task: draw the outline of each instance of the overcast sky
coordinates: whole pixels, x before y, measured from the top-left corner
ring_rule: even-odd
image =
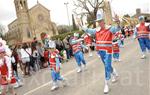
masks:
[[[68,24],[68,20],[67,16],[66,7],[65,8],[64,2],[69,2],[68,6],[70,17],[70,22],[71,20],[71,15],[73,7],[72,0],[39,0],[40,3],[50,10],[51,16],[52,21],[53,21],[57,24]],[[150,1],[148,0],[109,0],[111,1],[112,11],[120,15],[126,14],[130,14],[131,15],[135,14],[135,9],[137,8],[141,8],[142,12],[150,13]],[[15,10],[14,3],[13,1],[15,0],[0,0],[0,23],[6,26],[14,20],[16,19],[16,15]],[[33,7],[37,2],[37,0],[28,0],[28,2],[29,8]]]

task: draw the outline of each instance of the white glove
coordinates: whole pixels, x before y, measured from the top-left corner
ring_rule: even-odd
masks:
[[[82,26],[82,30],[85,31],[87,30],[87,26]]]
[[[136,39],[136,37],[137,36],[133,35],[133,39]]]
[[[81,38],[77,40],[79,41],[79,42],[84,40],[85,39]]]
[[[87,51],[88,49],[88,47],[86,46]]]

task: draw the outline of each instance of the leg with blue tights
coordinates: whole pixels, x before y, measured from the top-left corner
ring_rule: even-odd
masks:
[[[150,39],[146,38],[145,39],[145,43],[146,47],[150,53]]]
[[[111,77],[111,73],[113,72],[113,69],[111,65],[112,55],[107,53],[105,52],[107,51],[99,51],[98,55],[99,54],[100,55],[104,65],[105,69],[105,80],[104,93],[108,93],[109,91],[109,81]]]
[[[146,52],[146,47],[145,43],[144,38],[140,38],[138,39],[140,46],[140,47],[143,53]]]
[[[99,53],[104,64],[105,68],[105,78],[106,80],[110,80],[111,76],[111,74],[113,71],[113,69],[111,65],[112,57],[112,55],[107,53],[105,52],[107,51],[99,51]]]
[[[53,70],[51,70],[51,75],[53,82],[56,82],[57,80],[57,76],[55,71]]]
[[[105,51],[98,51],[99,56],[100,56],[103,63],[104,63],[105,56],[103,55],[105,55]]]
[[[116,59],[116,55],[117,54],[113,53],[113,59]]]
[[[74,56],[78,66],[80,67],[81,65],[80,52],[78,52],[74,54]]]
[[[63,78],[60,74],[60,72],[56,72],[56,79],[61,81],[62,79],[63,81]]]
[[[83,53],[81,51],[80,54],[80,58],[83,64],[86,65],[86,64]]]
[[[105,64],[106,76],[106,80],[109,80],[111,77],[111,73],[113,72],[112,63],[111,65],[112,61],[112,55],[110,54],[105,53],[107,54],[104,56],[106,56],[104,60],[105,60]]]
[[[118,60],[119,58],[119,53],[113,53],[113,58]]]
[[[51,70],[51,76],[53,81],[53,85],[51,89],[52,91],[58,88],[59,87],[57,83],[58,78],[57,80],[57,78],[58,76],[55,70]]]

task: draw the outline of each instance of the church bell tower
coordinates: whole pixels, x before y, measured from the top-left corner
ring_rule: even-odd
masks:
[[[30,23],[28,9],[28,5],[27,0],[14,0],[15,7],[16,11],[17,18],[19,31],[21,33],[20,37],[21,35],[21,42],[23,42],[30,41],[32,37],[32,31],[31,33]]]

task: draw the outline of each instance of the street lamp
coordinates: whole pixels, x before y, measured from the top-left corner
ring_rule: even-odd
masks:
[[[66,6],[66,7],[68,20],[69,28],[69,29],[71,33],[70,24],[69,13],[68,8],[68,4],[70,3],[67,2],[63,4]]]

